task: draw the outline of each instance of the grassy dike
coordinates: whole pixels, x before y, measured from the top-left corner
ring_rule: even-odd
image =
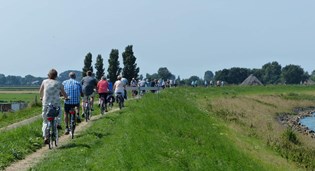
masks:
[[[140,100],[131,100],[127,102],[124,110],[112,113],[96,121],[85,131],[68,144],[50,152],[33,170],[299,170],[303,170],[304,164],[295,163],[281,152],[281,139],[285,128],[277,123],[276,118],[277,112],[287,112],[298,106],[314,106],[314,87],[250,87],[246,88],[240,87],[207,88],[184,88],[168,89],[158,94],[147,94]],[[306,143],[302,147],[307,146],[310,140],[301,138],[300,142]],[[261,110],[268,114],[258,117],[261,113],[252,112]],[[301,92],[301,95],[291,92]],[[265,119],[264,123],[260,119]]]

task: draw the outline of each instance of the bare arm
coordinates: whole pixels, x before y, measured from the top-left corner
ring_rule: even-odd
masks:
[[[43,97],[43,95],[44,87],[42,83],[39,90],[40,98],[41,100]]]
[[[62,84],[61,89],[61,93],[65,99],[68,99],[68,95],[66,93],[64,89],[64,86]]]

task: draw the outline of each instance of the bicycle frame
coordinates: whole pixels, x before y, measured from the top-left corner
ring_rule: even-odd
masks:
[[[58,131],[57,126],[56,117],[47,117],[48,123],[46,129],[47,132],[48,130],[48,135],[46,135],[49,140],[49,149],[51,149],[55,143],[56,148],[58,145]]]

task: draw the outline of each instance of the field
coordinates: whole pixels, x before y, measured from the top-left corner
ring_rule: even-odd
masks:
[[[315,108],[315,86],[275,86],[245,87],[233,86],[229,87],[199,87],[195,88],[189,87],[184,87],[167,89],[158,94],[148,93],[140,99],[134,99],[126,101],[126,108],[120,111],[111,113],[100,119],[95,121],[71,142],[51,151],[41,159],[39,163],[31,168],[35,170],[315,170],[314,140],[308,136],[303,135],[279,123],[277,117],[284,113],[296,116],[295,109]],[[3,168],[14,161],[23,159],[26,155],[42,147],[40,135],[40,127],[37,121],[19,129],[3,132],[0,141],[1,158],[0,167]]]

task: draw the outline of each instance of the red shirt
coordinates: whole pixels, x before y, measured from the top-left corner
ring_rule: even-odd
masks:
[[[97,87],[98,93],[107,93],[109,88],[108,82],[106,80],[102,80],[98,82]]]

